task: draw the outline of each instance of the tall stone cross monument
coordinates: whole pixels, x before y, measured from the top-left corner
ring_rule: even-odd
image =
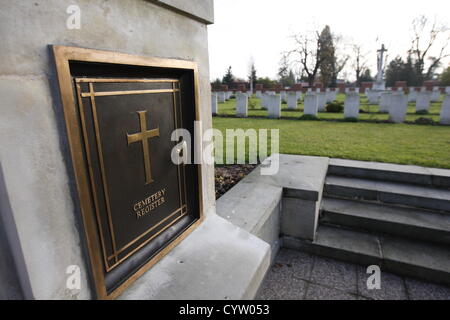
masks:
[[[379,90],[385,90],[385,83],[383,78],[384,74],[384,54],[387,50],[384,45],[383,43],[381,49],[377,50],[377,73],[376,80],[374,85],[374,89]]]

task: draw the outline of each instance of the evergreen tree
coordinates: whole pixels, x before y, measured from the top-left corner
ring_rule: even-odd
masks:
[[[249,83],[251,81],[253,89],[255,86],[257,81],[257,77],[256,70],[254,63],[252,63],[250,67],[250,73],[248,77]]]
[[[232,68],[233,67],[229,66],[226,73],[223,77],[222,80],[222,84],[229,85],[231,85],[233,83],[234,79],[234,77],[232,73]]]
[[[440,78],[440,85],[443,86],[450,86],[450,65],[441,73]]]
[[[320,35],[320,59],[322,62],[320,66],[320,73],[321,81],[325,87],[332,85],[336,80],[334,78],[336,74],[336,62],[335,49],[333,40],[333,36],[331,32],[329,25],[325,26]]]

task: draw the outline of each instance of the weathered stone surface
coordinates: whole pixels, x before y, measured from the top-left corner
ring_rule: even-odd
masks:
[[[3,98],[0,105],[2,111],[0,143],[0,156],[5,174],[5,181],[34,296],[38,299],[87,299],[92,296],[87,282],[86,256],[82,251],[79,216],[74,193],[75,188],[70,175],[72,171],[61,107],[59,99],[53,60],[50,55],[49,44],[74,46],[128,53],[151,57],[182,59],[197,62],[199,67],[199,94],[200,116],[204,130],[211,127],[211,100],[207,32],[205,24],[162,6],[148,1],[92,0],[81,0],[76,3],[81,9],[81,29],[68,30],[66,26],[68,2],[63,1],[48,0],[44,1],[16,1],[2,3],[0,14],[0,33],[2,41],[0,76],[0,93]],[[202,165],[203,197],[205,212],[214,214],[213,207],[215,201],[213,165]],[[81,291],[73,292],[66,290],[66,268],[70,265],[79,265],[82,276]],[[200,2],[212,5],[212,1],[196,1],[188,10],[194,10]]]
[[[220,217],[216,215],[210,215],[202,225],[195,230],[157,264],[134,283],[130,287],[119,299],[137,299],[141,300],[154,299],[194,300],[229,299],[253,299],[270,265],[270,246],[265,242]]]
[[[214,21],[214,5],[212,0],[192,0],[188,3],[183,0],[149,0],[156,3],[162,4],[179,11],[181,13],[185,14],[189,17],[191,17],[207,24],[212,24]]]

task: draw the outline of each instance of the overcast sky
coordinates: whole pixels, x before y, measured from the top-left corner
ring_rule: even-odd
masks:
[[[410,46],[412,34],[411,23],[414,18],[422,14],[450,25],[450,0],[379,0],[375,1],[355,0],[342,0],[338,1],[326,0],[307,1],[291,0],[215,0],[215,24],[208,27],[209,36],[210,70],[211,79],[221,78],[230,64],[234,75],[241,78],[247,78],[251,57],[254,60],[258,77],[268,76],[272,78],[276,78],[281,52],[292,49],[292,39],[290,38],[293,34],[321,29],[327,24],[331,27],[332,32],[342,35],[348,44],[354,42],[362,45],[368,53],[372,75],[376,74],[376,50],[383,42],[389,51],[387,57],[392,58],[398,55],[404,55]],[[351,69],[347,67],[348,78],[354,79]],[[449,58],[444,62],[448,64]]]

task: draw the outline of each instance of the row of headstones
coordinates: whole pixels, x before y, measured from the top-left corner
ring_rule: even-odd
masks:
[[[261,99],[261,105],[262,109],[268,110],[268,118],[279,118],[281,115],[281,105],[283,101],[287,103],[288,110],[295,110],[298,108],[298,104],[302,99],[302,91],[281,91],[279,95],[274,91],[265,91],[267,92],[256,91],[256,97]],[[317,88],[316,92],[309,91],[305,94],[317,96],[317,107],[319,111],[325,111],[326,104],[335,100],[337,95],[337,91],[328,90],[324,91]],[[236,117],[248,117],[248,99],[252,95],[248,93],[236,92],[235,96],[236,98]],[[219,103],[224,103],[227,99],[227,92],[212,92],[212,114],[218,114]]]
[[[424,86],[420,88],[409,88],[407,95],[407,99],[408,103],[416,102],[416,111],[424,110],[428,111],[431,102],[440,102],[441,93],[440,88],[436,87],[431,91],[427,90]],[[367,97],[370,104],[380,105],[380,109],[384,105],[383,100],[389,99],[384,95],[388,96],[394,92],[404,92],[402,88],[398,88],[396,91],[388,90],[383,91],[367,89],[365,93]],[[445,89],[446,94],[450,94],[450,86]]]
[[[404,122],[407,112],[409,96],[402,91],[385,91],[380,94],[380,112],[385,113],[389,113],[389,120],[396,123]],[[347,93],[344,106],[344,118],[358,118],[360,107],[360,97],[359,93]],[[418,94],[416,104],[416,111],[427,110],[429,109],[432,91],[420,91]],[[450,124],[450,93],[447,93],[442,103],[440,118],[440,123],[445,124]]]
[[[409,97],[402,91],[385,91],[380,93],[380,112],[389,113],[389,118],[392,122],[399,123],[404,122],[407,111]],[[335,91],[322,91],[318,90],[317,92],[307,92],[304,96],[304,114],[317,117],[318,113],[325,110],[326,103],[336,99]],[[282,95],[270,92],[262,93],[262,99],[261,104],[263,109],[267,109],[269,118],[281,118],[281,111]],[[356,91],[351,91],[346,94],[344,106],[344,118],[350,118],[357,119],[359,115],[360,105],[360,94]],[[238,92],[236,94],[236,117],[248,117],[248,102],[249,94]],[[443,124],[450,124],[450,93],[447,93],[442,103],[440,122]],[[431,91],[419,91],[416,104],[416,110],[428,110],[430,98]],[[293,110],[297,109],[298,102],[302,97],[301,92],[289,91],[286,96],[287,98],[288,109]],[[218,114],[218,97],[216,93],[212,93],[212,114]],[[423,92],[428,100],[423,103],[422,96]]]

